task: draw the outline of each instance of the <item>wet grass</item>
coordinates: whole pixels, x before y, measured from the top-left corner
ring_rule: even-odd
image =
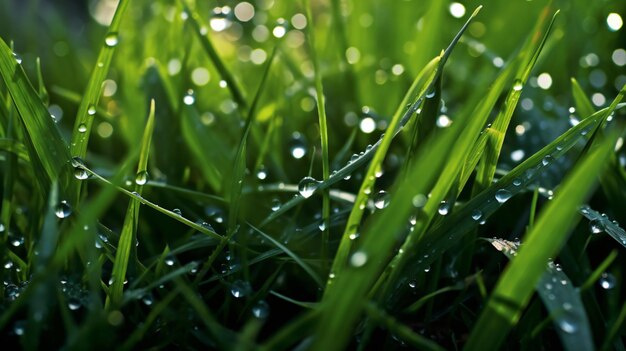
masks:
[[[188,0],[142,3],[123,0],[109,14],[101,7],[73,8],[34,1],[0,3],[0,169],[2,193],[0,221],[0,339],[19,349],[153,349],[317,350],[368,349],[624,349],[624,275],[626,170],[624,107],[626,54],[621,19],[626,10],[623,4],[585,1],[453,2],[443,1],[259,1],[210,4]]]

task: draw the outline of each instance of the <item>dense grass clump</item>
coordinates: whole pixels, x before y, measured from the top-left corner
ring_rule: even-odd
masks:
[[[77,5],[30,0],[0,2],[0,259],[0,340],[13,349],[231,349],[235,350],[450,349],[484,350],[497,349],[624,349],[626,306],[624,298],[626,171],[624,95],[626,91],[625,4],[618,1],[401,1],[313,0],[291,1],[96,0]]]

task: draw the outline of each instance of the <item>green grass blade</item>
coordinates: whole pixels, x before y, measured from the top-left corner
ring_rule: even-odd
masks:
[[[590,325],[578,288],[574,287],[568,276],[564,273],[561,267],[551,262],[547,266],[546,270],[537,283],[535,288],[553,321],[562,344],[566,350],[591,350],[594,348]],[[485,239],[510,259],[514,259],[519,249],[519,243],[495,238],[493,239]]]
[[[90,135],[94,119],[93,116],[95,114],[101,94],[102,85],[108,73],[115,50],[120,40],[119,33],[119,29],[122,19],[130,0],[121,0],[118,5],[110,25],[103,41],[97,60],[82,98],[76,116],[70,147],[70,152],[73,157],[85,158]]]
[[[584,206],[580,208],[580,213],[589,220],[589,225],[592,234],[597,234],[603,232],[605,232],[621,245],[626,247],[626,231],[615,221],[610,220],[607,216],[600,213],[592,209],[588,206]]]
[[[524,238],[525,243],[515,258],[506,268],[471,334],[466,346],[466,350],[491,350],[499,347],[519,318],[522,311],[528,302],[533,292],[533,287],[539,280],[544,271],[549,258],[555,256],[566,239],[574,221],[577,208],[589,196],[595,184],[596,177],[601,171],[614,146],[617,137],[613,135],[601,143],[599,147],[589,153],[573,170],[558,190],[554,198],[545,208],[531,231]]]
[[[193,8],[188,0],[179,0],[184,9],[190,16],[189,18],[194,29],[194,33],[198,36],[199,41],[223,80],[227,83],[227,87],[232,95],[234,100],[237,104],[240,111],[244,111],[248,108],[246,99],[243,92],[234,77],[218,54],[207,33],[209,27],[204,22],[199,13]]]
[[[314,25],[310,0],[305,0],[306,15],[307,21],[310,25],[306,32],[309,44],[311,58],[313,63],[314,77],[316,96],[318,120],[320,131],[320,139],[322,159],[322,180],[327,181],[330,174],[327,118],[326,113],[326,105],[318,55],[316,48]],[[325,188],[322,193],[323,197],[322,216],[323,229],[322,232],[322,244],[321,257],[324,262],[327,262],[328,253],[329,231],[330,203],[329,190]]]
[[[525,57],[515,79],[514,85],[507,96],[502,109],[494,121],[489,134],[493,139],[488,142],[483,158],[483,162],[479,166],[476,179],[476,193],[482,190],[490,185],[493,179],[504,140],[505,135],[514,112],[521,95],[522,89],[526,83],[535,64],[545,44],[555,20],[559,12],[557,11],[553,16],[544,33],[542,40],[533,45],[537,36],[534,32],[532,38],[529,42],[529,47],[524,51],[528,52],[527,57]],[[537,24],[537,28],[541,27],[542,23],[547,17],[550,6],[547,6]]]
[[[112,281],[109,291],[109,300],[110,306],[117,307],[121,302],[124,283],[129,265],[134,266],[130,261],[136,258],[136,253],[132,256],[131,251],[135,247],[137,226],[139,213],[140,203],[137,199],[131,199],[125,217],[117,249],[111,277]],[[155,104],[153,99],[150,104],[150,110],[141,144],[141,149],[135,182],[135,192],[141,197],[142,190],[147,178],[147,164],[150,152],[152,134],[154,127]]]
[[[65,144],[58,130],[47,109],[32,86],[20,64],[16,60],[11,50],[4,41],[0,39],[0,75],[4,81],[12,100],[25,127],[36,154],[30,156],[32,161],[37,160],[42,166],[49,180],[59,179],[62,170],[70,158]],[[61,189],[65,188],[66,184],[60,183]]]
[[[575,78],[571,78],[572,88],[572,94],[574,99],[576,110],[581,118],[585,118],[592,115],[595,111],[592,104],[587,97],[585,93]]]

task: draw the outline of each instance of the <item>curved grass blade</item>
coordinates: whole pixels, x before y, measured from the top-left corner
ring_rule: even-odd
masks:
[[[22,67],[16,60],[11,50],[4,41],[0,39],[0,75],[4,81],[23,124],[35,153],[31,155],[31,160],[36,160],[43,168],[49,180],[59,179],[62,170],[66,165],[70,158],[67,148],[56,126],[47,109],[29,81]],[[66,185],[60,181],[60,186],[63,190]]]
[[[477,323],[474,327],[465,348],[467,350],[491,350],[499,347],[518,320],[522,311],[530,299],[534,285],[539,281],[549,259],[557,254],[573,225],[577,208],[591,193],[595,184],[596,177],[602,170],[613,149],[617,136],[613,133],[581,160],[557,191],[553,200],[544,208],[538,220],[529,233],[525,234],[525,244],[503,273]]]
[[[203,22],[202,18],[195,9],[192,8],[189,1],[185,0],[179,0],[185,10],[190,16],[191,23],[197,36],[203,48],[211,60],[223,80],[227,83],[227,87],[238,106],[240,111],[244,112],[247,108],[247,103],[242,90],[241,89],[233,76],[219,56],[208,35],[207,25]]]
[[[324,285],[322,280],[311,267],[298,256],[281,243],[273,238],[272,236],[268,235],[259,229],[249,224],[248,224],[251,228],[263,237],[281,250],[293,259],[304,271],[308,273],[311,277],[320,287]]]
[[[109,289],[109,306],[117,307],[121,302],[124,283],[128,268],[134,275],[134,262],[129,261],[137,259],[135,251],[132,255],[131,250],[135,247],[137,226],[139,214],[140,202],[136,199],[131,199],[127,210],[119,241],[113,266],[111,278],[113,281]],[[151,144],[152,134],[154,127],[155,104],[153,99],[150,104],[150,110],[142,140],[141,149],[135,182],[135,192],[140,196],[147,177],[147,164],[149,156]]]
[[[626,231],[620,227],[618,221],[611,221],[605,214],[601,214],[598,212],[585,205],[580,208],[579,212],[590,221],[589,224],[590,230],[592,234],[597,234],[601,232],[605,232],[612,237],[612,238],[626,248]]]
[[[121,21],[130,0],[121,0],[118,5],[100,50],[97,60],[80,103],[75,121],[70,148],[70,152],[73,157],[85,158],[90,134],[96,110],[101,94],[102,84],[108,74],[113,55],[119,41],[119,29]]]
[[[378,141],[369,147],[356,159],[351,161],[339,170],[333,171],[327,180],[319,183],[315,191],[321,191],[344,179],[372,159],[382,143],[384,135]],[[387,129],[387,133],[392,133],[394,138],[399,134],[402,129],[416,112],[425,98],[425,96],[415,96],[407,101],[414,101],[408,109],[404,113],[395,130]],[[277,210],[268,216],[258,227],[262,227],[266,225],[307,199],[300,195],[296,196],[283,205]],[[440,58],[440,62],[445,62],[469,25],[471,21],[478,13],[483,6],[479,6],[455,36],[449,45],[444,51]],[[440,74],[439,70],[436,74]]]
[[[547,266],[545,271],[536,285],[535,288],[552,319],[557,329],[557,333],[565,349],[570,351],[579,350],[594,350],[593,341],[589,321],[578,288],[574,287],[571,281],[558,265],[550,262]],[[511,260],[513,259],[519,249],[519,242],[513,242],[501,239],[486,239],[493,246],[504,254]]]
[[[591,116],[595,111],[592,104],[588,99],[585,93],[575,78],[571,78],[572,88],[572,93],[575,103],[578,114],[582,117],[587,116]]]

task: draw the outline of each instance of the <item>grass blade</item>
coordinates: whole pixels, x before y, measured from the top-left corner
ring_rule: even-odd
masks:
[[[533,287],[539,280],[545,269],[545,265],[549,258],[555,256],[558,252],[574,222],[577,207],[589,196],[595,184],[596,177],[601,171],[614,146],[617,137],[613,135],[601,143],[599,147],[591,151],[572,172],[557,191],[554,198],[543,211],[532,229],[525,237],[525,243],[514,260],[508,265],[472,332],[466,346],[466,350],[486,350],[497,349],[506,337],[510,330],[516,323],[522,311],[530,299]]]
[[[111,277],[112,283],[109,289],[109,298],[107,301],[109,306],[117,307],[121,302],[124,283],[130,265],[131,273],[135,264],[130,262],[132,258],[136,260],[136,253],[131,255],[131,250],[135,247],[137,226],[139,213],[140,203],[137,199],[131,199],[125,217],[117,249]],[[152,134],[154,127],[155,104],[153,99],[150,104],[150,110],[142,140],[141,149],[135,182],[135,191],[140,197],[144,185],[147,179],[147,164],[150,151]]]

